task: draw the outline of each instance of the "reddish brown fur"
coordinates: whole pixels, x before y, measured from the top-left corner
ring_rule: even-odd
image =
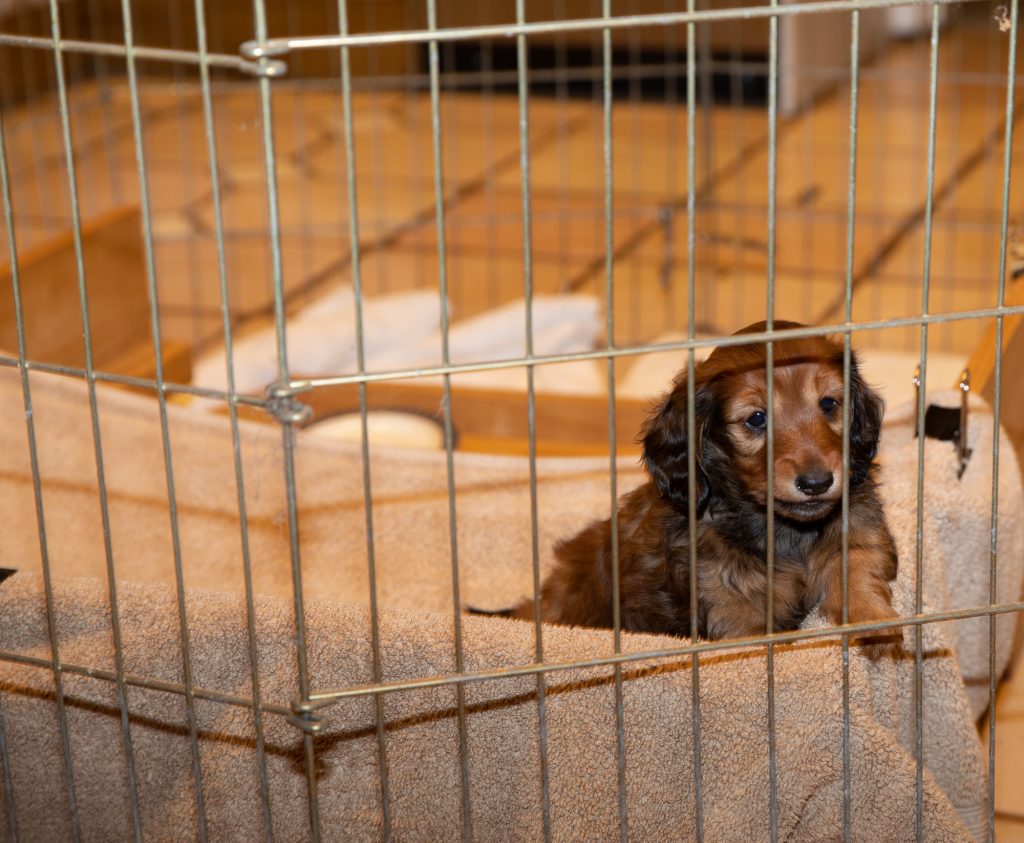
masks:
[[[721,347],[697,367],[694,385],[696,493],[697,629],[699,636],[713,639],[754,635],[766,631],[766,565],[768,486],[765,431],[747,423],[766,407],[765,345]],[[842,347],[827,339],[809,338],[774,342],[774,525],[773,630],[793,630],[818,603],[831,623],[841,624]],[[622,498],[618,511],[620,617],[622,629],[690,636],[691,630],[687,383],[682,374],[654,411],[643,431],[644,461],[652,480]],[[890,584],[897,572],[897,553],[877,493],[873,460],[881,423],[882,401],[859,378],[854,358],[851,367],[848,614],[850,623],[894,619]],[[558,565],[542,586],[540,604],[543,621],[583,626],[612,627],[611,519],[595,523],[556,547]],[[890,646],[876,637],[862,642],[873,657]],[[533,618],[533,600],[512,610],[516,617]],[[821,401],[827,397],[841,403],[829,412]],[[764,330],[761,322],[740,333]],[[775,323],[777,328],[798,327],[793,323]],[[834,481],[822,492],[829,473]]]

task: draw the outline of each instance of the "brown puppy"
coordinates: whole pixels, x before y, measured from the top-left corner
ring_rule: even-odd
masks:
[[[621,499],[618,511],[620,614],[622,629],[689,636],[691,632],[690,543],[696,540],[698,635],[713,639],[755,635],[766,631],[767,507],[774,508],[773,630],[793,630],[818,603],[831,623],[842,623],[841,548],[843,349],[825,338],[774,341],[774,478],[769,490],[766,469],[766,345],[720,347],[696,367],[695,392],[696,535],[689,533],[688,480],[687,387],[684,372],[656,408],[642,431],[643,461],[652,480]],[[883,415],[882,399],[862,382],[854,359],[851,369],[848,618],[851,623],[894,619],[890,583],[897,573],[897,555],[876,488],[874,459]],[[543,584],[540,600],[542,621],[596,627],[612,627],[611,524],[604,519],[556,546],[557,566]],[[871,657],[886,651],[897,631],[862,641]],[[514,617],[533,618],[532,599],[510,611]],[[764,331],[765,323],[757,323],[738,333]],[[775,328],[800,327],[795,323],[776,321]]]

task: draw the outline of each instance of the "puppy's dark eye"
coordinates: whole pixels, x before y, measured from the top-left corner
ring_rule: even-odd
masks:
[[[767,418],[765,412],[761,411],[757,411],[748,417],[745,423],[749,427],[756,430],[764,430],[767,425]]]
[[[827,414],[831,414],[840,403],[835,399],[830,397],[821,398],[820,405],[821,409]]]

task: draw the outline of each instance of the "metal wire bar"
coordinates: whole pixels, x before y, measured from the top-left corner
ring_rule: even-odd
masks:
[[[1000,70],[999,53],[997,46],[1004,36],[999,30],[999,26],[989,27],[986,49],[988,61],[983,72],[987,77],[985,96],[986,112],[992,112],[999,107],[1000,93],[1005,94],[1005,85],[1007,81]],[[997,194],[998,190],[997,180],[999,176],[998,160],[993,155],[993,159],[986,163],[984,190],[986,195],[993,196]],[[1015,84],[1020,85],[1020,80],[1015,80]],[[1012,29],[1012,11],[1010,15]]]
[[[1024,611],[1024,600],[902,617],[898,619],[774,633],[743,638],[713,640],[661,649],[630,652],[570,661],[523,664],[500,669],[476,671],[398,681],[367,684],[313,693],[308,698],[286,705],[263,702],[261,711],[282,716],[294,723],[297,716],[309,713],[342,699],[373,694],[520,677],[540,673],[551,673],[584,668],[609,667],[613,665],[685,657],[695,654],[760,647],[770,643],[785,644],[888,630],[901,627],[960,620]],[[193,685],[190,690],[196,698],[247,709],[252,709],[252,699]],[[186,691],[186,685],[125,673],[124,681],[130,686],[183,695]],[[54,669],[52,660],[0,649],[0,662],[7,662],[49,670]],[[62,662],[61,671],[104,681],[117,682],[115,671]]]
[[[0,33],[0,45],[51,51],[56,50],[63,52],[98,56],[127,57],[127,48],[122,44],[64,39],[58,37],[50,38]],[[210,66],[232,69],[251,75],[283,76],[287,71],[287,67],[283,61],[271,61],[265,65],[235,55],[207,54],[207,61]],[[132,49],[137,59],[197,65],[201,62],[200,53],[193,51],[137,46]]]
[[[431,128],[433,151],[433,173],[435,192],[435,208],[439,273],[439,287],[442,357],[445,367],[449,364],[448,282],[444,206],[444,186],[441,123],[440,116],[439,62],[438,43],[431,42],[428,49],[431,80],[430,102],[431,106]],[[451,562],[456,671],[462,671],[464,663],[457,533],[457,516],[455,503],[454,448],[450,374],[445,374],[443,380],[443,418],[447,479],[447,493],[449,509],[449,535]],[[463,837],[469,843],[473,838],[467,727],[465,709],[464,689],[456,687],[462,798]],[[427,0],[427,16],[430,29],[436,31],[437,23],[436,0]]]
[[[956,289],[958,285],[944,284],[938,281],[943,274],[952,278],[956,277],[955,267],[960,247],[960,228],[954,225],[947,228],[946,235],[947,249],[944,262],[945,272],[941,273],[932,270],[937,280],[935,286],[936,294],[933,299],[933,306],[940,311],[947,309],[955,298]],[[952,67],[962,67],[965,63],[964,31],[962,27],[947,26],[951,43],[947,53],[947,59]],[[948,118],[954,126],[961,126],[962,90],[961,85],[946,85]],[[953,132],[947,142],[948,153],[952,161],[961,161],[963,142],[960,132]],[[958,6],[948,10],[950,18],[956,16],[961,10]],[[985,114],[995,113],[995,109],[986,101]],[[990,161],[980,167],[986,172],[991,172]],[[986,97],[991,97],[996,88],[990,87],[986,92]],[[987,155],[990,160],[994,155]]]
[[[960,5],[981,0],[835,0],[831,2],[819,0],[796,5],[774,6],[748,6],[701,11],[583,18],[553,22],[549,21],[519,24],[508,24],[374,33],[361,35],[292,37],[248,41],[241,45],[240,52],[246,58],[281,56],[291,51],[349,46],[362,47],[409,43],[435,43],[493,38],[509,38],[519,35],[533,36],[545,34],[608,31],[636,27],[653,27],[732,20],[746,20],[832,13],[897,6]]]
[[[803,327],[708,338],[698,338],[642,345],[610,347],[592,351],[534,356],[529,362],[533,366],[598,359],[628,357],[646,353],[714,347],[726,347],[764,343],[770,339],[777,341],[842,334],[974,320],[1001,315],[1011,316],[1024,314],[1024,305],[1004,305],[1004,306],[926,315]],[[523,367],[525,360],[519,358],[472,363],[413,368],[372,373],[332,376],[292,380],[284,385],[275,385],[268,390],[272,397],[298,394],[318,388],[364,382],[369,383],[407,378]],[[0,356],[0,366],[8,359]]]
[[[529,67],[525,36],[517,36],[517,56],[522,218],[525,328],[525,352],[527,360],[533,356],[533,263],[531,174],[529,104]],[[541,605],[541,585],[536,453],[536,403],[533,366],[527,366],[527,424],[531,533],[531,556],[534,598],[535,661],[543,662],[543,635]],[[537,674],[538,737],[540,762],[543,832],[545,841],[551,841],[551,813],[546,706],[546,690],[544,674]],[[516,0],[516,22],[523,22],[525,14],[524,0]]]
[[[264,168],[267,196],[278,374],[279,380],[284,381],[289,377],[280,227],[280,213],[274,139],[274,123],[269,75],[261,75],[258,79],[264,152]],[[287,416],[280,416],[281,425],[290,561],[292,578],[294,622],[299,693],[303,699],[308,695],[310,688],[303,591],[295,466],[295,432],[293,423]],[[320,833],[317,768],[313,738],[308,732],[303,734],[303,747],[310,833],[313,843],[319,843]],[[254,21],[257,38],[265,39],[267,30],[265,0],[253,0]]]
[[[58,48],[55,52],[55,66],[62,139],[71,210],[74,249],[76,261],[76,277],[83,331],[83,348],[102,530],[116,672],[119,677],[116,688],[125,756],[133,831],[137,841],[142,839],[141,819],[127,694],[124,682],[124,658],[105,472],[93,363],[93,349],[81,233],[81,218],[77,176],[62,56]],[[50,2],[51,27],[55,42],[59,41],[60,21],[56,3]],[[16,262],[16,253],[12,250],[12,267]],[[16,309],[21,319],[20,300]],[[0,148],[0,158],[6,154]]]
[[[922,318],[928,313],[932,248],[932,229],[936,139],[938,58],[940,20],[939,5],[934,5],[932,9],[930,64],[929,116],[923,266],[921,309]],[[916,546],[915,553],[915,613],[920,614],[923,606],[924,484],[924,427],[926,392],[928,323],[920,324],[920,357],[917,424],[918,450]],[[915,804],[916,838],[922,842],[924,834],[923,824],[924,726],[922,628],[918,625],[915,629],[914,653],[915,662],[914,702],[915,706],[915,759],[916,763]]]
[[[732,106],[730,116],[734,148],[742,150],[745,146],[746,132],[741,116],[747,104],[741,74],[744,68],[741,58],[741,47],[737,36],[743,28],[741,23],[733,21],[728,23],[728,31],[732,43],[726,69],[730,78],[730,102]],[[749,193],[749,189],[744,179],[738,179],[737,186],[739,204],[747,206]],[[735,324],[739,324],[742,318],[740,311],[742,304],[739,297],[734,297],[732,318]],[[737,232],[731,237],[733,250],[739,252],[741,245],[741,235]],[[762,209],[759,202],[756,214],[760,215]],[[722,204],[719,200],[718,205]]]
[[[641,160],[642,147],[639,137],[637,121],[630,121],[625,144],[631,151],[628,171],[624,173],[626,181],[641,184]],[[626,336],[635,337],[641,334],[640,296],[628,296],[626,303],[628,307],[628,318],[618,322],[627,321],[628,327]],[[632,66],[639,58],[639,47],[638,40],[642,30],[634,28],[623,33],[628,40],[628,51],[625,61],[628,66]],[[639,273],[645,270],[638,266],[638,262],[635,257],[624,262],[628,268],[628,275],[625,284],[625,289],[636,288],[639,280]],[[628,81],[628,87],[624,97],[627,103],[634,106],[640,97],[639,77],[631,75]],[[637,203],[636,197],[630,196],[628,200],[623,196],[618,203],[619,209],[626,205],[627,213],[634,214]],[[627,273],[620,270],[620,279]],[[666,136],[672,134],[667,131]]]
[[[483,107],[482,121],[484,132],[484,161],[495,161],[497,157],[495,147],[495,119],[494,100],[495,96],[494,43],[486,42],[481,45],[481,76]],[[500,216],[496,208],[496,180],[493,176],[485,179],[484,188],[487,206],[487,241],[486,245],[487,261],[487,277],[490,306],[496,306],[500,300],[500,290],[498,272],[497,220]],[[520,79],[519,66],[509,76],[514,77],[518,85]],[[491,4],[488,0],[483,13],[489,16],[491,12]],[[564,121],[564,115],[559,108],[559,120]],[[450,86],[445,84],[442,89],[449,90]]]
[[[362,273],[360,247],[357,177],[354,146],[350,59],[348,47],[340,50],[340,68],[342,92],[345,169],[348,191],[350,248],[352,255],[352,268],[357,372],[365,373],[365,356]],[[373,678],[376,683],[382,680],[382,662],[380,637],[371,469],[367,412],[366,383],[359,385],[359,404],[368,577],[371,653]],[[386,842],[393,838],[392,815],[383,698],[379,695],[374,698],[377,747],[380,775],[384,838]],[[338,0],[339,31],[344,35],[348,30],[347,10],[345,2]]]
[[[849,152],[847,210],[845,322],[852,322],[852,306],[855,224],[859,90],[860,12],[851,12]],[[852,352],[850,334],[843,334],[843,389],[841,541],[841,620],[844,625],[849,622],[849,509],[851,405],[851,380]],[[842,636],[842,697],[843,719],[842,750],[843,802],[843,831],[844,843],[851,842],[852,807],[850,711],[849,636]]]
[[[696,251],[695,219],[696,209],[696,143],[695,130],[696,66],[695,24],[687,24],[687,228],[687,338],[692,341],[695,337],[696,323],[695,305]],[[697,534],[697,479],[696,454],[698,450],[695,411],[695,381],[696,377],[694,348],[687,351],[687,489],[690,608],[690,636],[692,641],[699,641],[699,614]],[[703,843],[704,834],[702,757],[702,728],[700,704],[700,681],[699,654],[694,653],[691,661],[693,666],[691,699],[692,713],[694,773],[695,833],[697,843]],[[694,11],[695,0],[688,0],[688,11]]]
[[[678,325],[675,318],[680,311],[677,301],[680,286],[673,283],[673,273],[675,266],[674,211],[670,208],[659,208],[658,215],[661,224],[662,262],[659,269],[664,312],[661,322],[661,329],[667,331]],[[690,38],[689,28],[687,24],[687,43],[690,47],[685,65],[674,69],[666,63],[660,63],[656,66],[663,76],[665,84],[665,96],[662,104],[667,115],[673,116],[678,113],[680,101],[678,86],[678,75],[682,73],[687,80],[686,97],[690,95],[689,75],[696,72],[697,59],[690,60],[690,54],[696,46],[696,38]],[[673,119],[668,130],[670,142],[666,148],[665,181],[671,194],[681,192],[680,176],[689,170],[681,167],[679,151]],[[665,27],[664,32],[664,51],[667,56],[679,55],[679,35],[676,27]],[[631,78],[636,69],[643,68],[645,64],[642,57],[625,67],[625,74]],[[687,140],[689,132],[690,114],[688,101],[687,108]],[[702,66],[706,66],[709,57],[701,54]],[[695,7],[688,0],[687,11],[693,11]],[[666,10],[671,9],[671,3],[666,0],[664,6]],[[689,183],[686,190],[689,198]]]
[[[270,387],[270,398],[243,394],[232,395],[228,391],[195,387],[166,381],[158,384],[155,380],[94,370],[93,376],[98,381],[171,394],[179,394],[214,399],[250,407],[271,410],[276,399],[327,386],[339,386],[352,383],[385,381],[412,377],[514,368],[524,366],[524,359],[519,358],[482,362],[306,379],[297,379]],[[927,315],[923,317],[901,317],[778,330],[773,334],[777,340],[883,330],[891,328],[912,327],[1024,314],[1024,305],[1004,305],[1000,307],[983,308]],[[765,331],[743,335],[688,339],[670,342],[620,346],[610,349],[565,354],[535,355],[530,362],[535,366],[616,357],[630,357],[645,353],[761,343],[769,336]],[[25,360],[27,370],[85,379],[87,374],[84,368],[47,363],[43,361]],[[19,368],[17,357],[0,354],[0,367]]]
[[[259,784],[264,824],[264,839],[270,843],[273,839],[272,815],[268,781],[259,673],[259,664],[255,618],[253,581],[242,453],[237,412],[233,341],[231,325],[230,298],[227,275],[218,151],[208,63],[200,61],[200,78],[205,131],[211,183],[218,275],[228,391],[231,397],[228,407],[238,507],[245,596],[247,637],[248,641]],[[206,56],[207,39],[204,0],[193,0],[198,51],[202,59]]]
[[[115,137],[116,132],[111,122],[108,106],[111,100],[110,72],[107,60],[101,56],[93,56],[93,67],[99,93],[98,100],[99,104],[103,138],[102,145],[107,167],[106,173],[114,203],[120,206],[123,198],[123,189],[120,171],[117,162]],[[100,15],[99,0],[86,0],[89,33],[93,42],[98,41],[98,19]]]
[[[478,89],[482,85],[516,83],[516,70],[487,70],[486,57],[480,70],[447,70],[440,84],[442,92],[464,88]],[[395,76],[359,77],[352,79],[352,91],[401,91],[406,93],[429,89],[429,72],[413,72]],[[564,63],[549,69],[539,68],[531,69],[530,79],[534,83],[544,82],[554,84],[575,81],[599,81],[603,75],[601,67],[564,67]],[[671,76],[686,72],[686,61],[646,61],[642,59],[628,66],[621,65],[613,69],[613,80],[651,77],[657,72]],[[726,59],[711,59],[705,64],[701,57],[701,71],[707,70],[733,74],[745,71],[752,73],[767,73],[767,60],[737,57]],[[918,71],[911,67],[901,68],[867,66],[860,69],[861,78],[886,82],[905,81],[927,81],[927,71]],[[1003,74],[984,71],[957,70],[956,79],[960,85],[975,85],[993,88],[1004,83]],[[847,79],[848,68],[842,67],[800,64],[801,74],[821,80],[840,82]],[[308,90],[322,90],[325,86],[317,79],[303,79],[301,85]],[[745,100],[741,90],[730,94],[730,105],[742,105]],[[241,83],[222,81],[217,86],[229,87]]]
[[[174,114],[173,121],[177,132],[179,149],[186,150],[190,145],[188,120],[190,107],[183,102],[184,84],[186,77],[186,68],[175,62],[170,70],[173,79],[174,93]],[[189,248],[187,252],[184,273],[188,280],[189,297],[192,302],[202,301],[199,249]],[[169,40],[172,48],[177,48],[182,41],[183,16],[180,12],[180,7],[175,3],[168,3],[166,8]],[[181,188],[185,195],[198,195],[193,186],[195,174],[191,157],[183,154],[175,169],[180,180]],[[193,309],[189,320],[191,327],[191,345],[194,349],[202,334],[202,316]],[[191,96],[192,91],[188,90],[187,95]]]
[[[199,838],[205,841],[207,834],[201,760],[199,750],[197,721],[193,696],[191,692],[192,678],[191,648],[184,589],[184,576],[166,396],[161,390],[157,393],[168,500],[184,682],[187,726],[190,741]],[[139,180],[140,202],[143,225],[143,240],[155,370],[155,380],[158,385],[163,382],[163,366],[158,294],[155,266],[152,221],[134,47],[130,0],[122,0],[121,9],[136,161]],[[55,9],[57,0],[50,0]]]
[[[3,780],[4,801],[7,815],[8,829],[12,843],[16,843],[19,839],[16,807],[10,759],[6,736],[2,695],[0,695],[0,770]]]
[[[867,622],[784,632],[733,639],[722,639],[653,650],[631,652],[560,662],[521,665],[498,669],[357,686],[314,693],[307,702],[310,710],[351,697],[460,683],[519,677],[540,672],[550,673],[585,668],[607,667],[642,661],[677,658],[689,655],[764,646],[770,643],[778,645],[828,638],[839,638],[845,634],[854,636],[869,632],[885,631],[901,627],[1024,611],[1024,600],[977,607],[907,616],[894,620]],[[6,655],[0,651],[0,661]],[[45,666],[50,663],[40,660]]]
[[[306,108],[293,89],[291,112],[291,129],[296,145],[305,146],[311,142],[307,134]],[[294,153],[293,157],[296,171],[294,175],[299,196],[308,196],[311,177],[308,163],[301,161],[299,153]],[[286,3],[285,8],[285,25],[289,31],[301,31],[301,3]],[[300,237],[299,262],[301,277],[308,277],[312,271],[309,237]],[[298,204],[299,227],[304,231],[308,230],[312,222],[311,215],[311,203],[303,201]],[[373,29],[376,5],[372,4],[366,8],[368,25]],[[380,165],[374,160],[372,168],[375,178],[379,178]],[[377,55],[376,51],[369,51],[369,65],[374,65]],[[325,14],[330,12],[330,3],[325,7]],[[331,129],[326,129],[328,137]],[[374,144],[374,150],[379,146]]]
[[[144,677],[125,672],[124,677],[125,685],[170,693],[184,696],[188,689],[184,683],[174,682]],[[249,698],[192,685],[191,690],[192,695],[197,698],[242,708],[252,708],[253,704]],[[62,662],[60,666],[62,672],[104,681],[117,682],[118,678],[116,671],[74,663]],[[0,649],[0,661],[41,668],[52,668],[52,660]],[[294,715],[293,709],[288,706],[263,702],[260,707],[262,711],[289,717]]]
[[[604,70],[602,88],[602,129],[604,201],[606,344],[609,350],[614,348],[615,336],[614,292],[614,262],[615,256],[613,232],[614,213],[613,202],[612,91],[611,76],[612,58],[610,29],[602,31],[602,66]],[[615,362],[613,357],[607,356],[608,431],[610,472],[610,526],[613,639],[614,653],[621,653],[621,619],[619,551],[615,385]],[[624,711],[621,668],[617,663],[614,669],[614,684],[617,750],[617,768],[620,832],[621,843],[628,842],[628,815],[625,756]],[[602,0],[602,14],[606,20],[611,17],[611,0]]]
[[[268,404],[265,398],[240,394],[233,396],[227,391],[203,388],[169,382],[159,383],[154,379],[122,375],[94,370],[91,377],[97,381],[149,390],[158,393],[177,394],[221,400],[230,403],[262,408]],[[42,361],[26,360],[24,364],[29,371],[38,371],[43,373],[68,376],[80,379],[89,379],[89,373],[85,368],[53,364]],[[0,354],[0,366],[14,368],[20,365],[18,358]]]
[[[703,147],[702,154],[704,183],[710,185],[714,184],[716,149],[714,134],[715,97],[713,87],[714,66],[711,43],[712,24],[705,24],[700,31],[699,43],[695,46],[699,57],[699,78],[702,121],[702,135]],[[706,228],[711,231],[718,231],[720,227],[720,220],[714,203],[704,200],[702,212],[707,221]],[[704,292],[705,304],[704,312],[709,315],[715,311],[717,302],[715,284],[710,284]]]
[[[770,336],[773,332],[775,303],[775,263],[776,241],[778,76],[778,18],[772,17],[769,22],[768,145],[767,261],[766,265],[767,287],[765,329]],[[766,486],[769,502],[766,511],[766,632],[771,635],[774,623],[775,512],[771,500],[774,487],[774,344],[770,339],[765,343],[766,361],[766,430],[765,434]],[[770,837],[772,843],[778,840],[778,812],[776,754],[774,648],[769,642],[766,655],[768,739],[769,805]],[[771,7],[776,9],[778,0],[771,0]]]
[[[20,276],[5,142],[3,130],[3,115],[0,109],[0,190],[6,224],[17,339],[17,349],[26,425],[44,590],[46,621],[51,657],[47,662],[53,677],[66,787],[71,820],[71,836],[76,841],[80,839],[80,826],[74,779],[74,772],[62,677],[63,667],[61,660],[53,599],[50,560],[36,438],[31,391],[28,372],[24,365],[25,355],[25,335],[21,297]],[[58,53],[55,60],[62,74],[61,58]],[[56,15],[55,5],[50,10]]]
[[[569,62],[568,40],[564,33],[554,35],[555,53],[554,67],[551,71],[533,70],[530,75],[534,80],[551,82],[555,85],[556,113],[556,137],[555,146],[558,157],[558,204],[562,211],[559,215],[559,243],[557,256],[559,272],[563,277],[569,276],[569,251],[570,240],[568,219],[564,209],[568,202],[569,186],[568,181],[570,153],[569,139],[570,125],[566,103],[569,97],[569,84],[573,79],[573,69],[568,66]],[[566,0],[554,0],[553,13],[556,19],[566,19]],[[603,75],[603,67],[592,69],[595,80]],[[496,83],[502,76],[496,72],[493,77]]]
[[[49,217],[52,198],[47,190],[42,187],[45,183],[42,156],[33,153],[31,157],[35,180],[35,192],[42,216]],[[21,70],[23,90],[30,91],[43,90],[36,71],[36,67],[30,59],[27,52],[22,51],[19,55]],[[16,4],[16,23],[19,28],[27,28],[29,24],[26,4]],[[33,110],[29,112],[27,131],[33,134],[40,132],[40,115]],[[52,68],[47,62],[46,69],[46,81],[51,88],[54,83],[54,73]],[[10,92],[12,104],[14,103],[14,91]]]
[[[1010,27],[1008,35],[1008,56],[1002,199],[1000,248],[999,252],[997,305],[1002,306],[1005,301],[1010,196],[1012,172],[1015,78],[1018,23],[1018,1],[1013,0],[1010,9]],[[989,604],[995,604],[997,597],[997,563],[998,555],[1000,423],[1002,388],[1003,337],[1004,319],[997,315],[994,356],[993,437],[990,531]],[[989,813],[987,831],[990,842],[996,840],[995,829],[996,690],[997,680],[996,653],[996,624],[994,616],[990,616],[989,625],[988,786]],[[962,430],[960,435],[966,442],[968,431]]]

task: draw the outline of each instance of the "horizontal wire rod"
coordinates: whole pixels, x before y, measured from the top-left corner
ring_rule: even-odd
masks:
[[[264,407],[267,401],[261,397],[239,394],[235,394],[225,391],[168,382],[157,383],[154,379],[103,372],[93,370],[92,376],[95,380],[108,383],[170,393],[189,395],[256,407]],[[40,361],[27,360],[25,365],[28,370],[85,379],[90,376],[84,368],[53,364]],[[0,367],[19,368],[18,358],[0,354]]]
[[[138,59],[195,65],[205,63],[210,66],[232,69],[255,76],[281,77],[287,72],[287,65],[281,61],[269,61],[265,67],[246,58],[233,55],[210,53],[201,56],[200,52],[162,48],[133,46],[132,53]],[[65,52],[114,57],[126,57],[125,44],[60,39],[59,44],[61,50]],[[0,33],[0,45],[34,49],[53,50],[55,44],[52,38]]]
[[[296,715],[306,714],[345,698],[448,685],[517,677],[583,668],[606,667],[619,664],[672,658],[696,654],[754,647],[772,643],[777,645],[884,630],[893,628],[1005,614],[1024,611],[1024,600],[901,617],[894,620],[841,625],[740,638],[715,640],[658,649],[632,652],[560,662],[533,663],[504,668],[353,686],[338,690],[311,693],[307,700],[296,701],[289,706],[264,702],[260,707],[261,712],[279,714],[295,722]],[[253,710],[253,699],[193,685],[190,689],[193,697]],[[127,673],[122,678],[127,685],[182,695],[186,692],[185,684],[149,678]],[[117,682],[116,672],[61,661],[60,667],[63,672],[111,682]],[[54,662],[48,659],[0,649],[0,661],[51,670]]]
[[[268,390],[272,399],[288,396],[324,387],[445,374],[484,371],[618,357],[629,357],[647,353],[679,351],[715,346],[722,347],[760,343],[770,339],[781,340],[868,331],[1006,316],[1024,315],[1024,305],[1007,306],[915,316],[854,322],[706,338],[687,339],[664,343],[615,347],[583,352],[547,355],[465,364],[457,364],[380,372],[299,379],[275,385]],[[168,382],[158,383],[152,379],[94,371],[93,376],[98,381],[135,387],[148,390],[190,395],[262,408],[268,407],[268,399],[260,396],[239,394],[233,395],[225,391]],[[29,360],[24,364],[30,370],[85,379],[86,371],[80,368]],[[19,368],[17,357],[0,354],[0,367]]]
[[[790,5],[733,8],[702,11],[585,18],[574,20],[448,28],[443,30],[422,30],[383,32],[354,35],[313,36],[269,39],[265,41],[248,41],[241,45],[241,54],[250,59],[284,55],[291,51],[327,48],[376,46],[394,44],[465,41],[486,38],[506,38],[556,33],[585,32],[644,27],[662,27],[672,25],[733,20],[745,20],[902,6],[963,5],[981,0],[827,0]]]
[[[268,388],[269,398],[168,382],[158,383],[153,379],[94,371],[93,376],[97,381],[168,393],[189,395],[259,408],[266,408],[271,400],[324,387],[478,371],[485,371],[619,357],[632,357],[640,354],[679,351],[715,346],[722,347],[760,343],[769,339],[780,340],[859,332],[1005,316],[1024,315],[1024,305],[1005,306],[918,316],[844,323],[707,338],[685,339],[673,342],[615,347],[583,352],[545,355],[475,363],[393,370],[382,372],[296,379]],[[28,370],[85,379],[88,373],[82,368],[28,360],[24,364]],[[0,368],[20,368],[18,358],[0,353]]]
[[[689,655],[773,644],[778,645],[885,630],[907,626],[920,626],[924,624],[1024,611],[1024,601],[906,616],[893,620],[849,624],[739,638],[716,640],[653,650],[632,652],[561,662],[549,662],[410,680],[356,686],[311,694],[307,709],[297,704],[293,707],[300,710],[309,710],[347,698],[372,694],[431,687],[449,684],[519,677],[534,674],[595,667],[607,667],[625,663],[671,658]]]
[[[185,684],[161,680],[125,673],[122,678],[126,685],[181,695],[185,694]],[[194,697],[213,702],[231,705],[252,710],[253,705],[252,699],[191,685],[191,692]],[[117,683],[117,671],[85,666],[61,661],[60,668],[62,672]],[[4,650],[0,650],[0,661],[34,667],[50,669],[53,663],[48,659]],[[293,713],[289,706],[269,703],[262,703],[259,709],[263,712],[268,712],[290,717]]]
[[[300,393],[318,388],[364,382],[373,382],[425,376],[501,369],[618,357],[628,357],[651,352],[682,351],[704,347],[721,347],[747,345],[773,340],[783,340],[867,331],[987,318],[998,316],[1024,315],[1024,304],[972,310],[845,323],[749,333],[738,335],[685,339],[671,342],[606,348],[590,351],[536,356],[465,364],[457,364],[389,371],[362,375],[357,374],[292,380],[287,384],[268,388],[269,394],[276,397]]]

